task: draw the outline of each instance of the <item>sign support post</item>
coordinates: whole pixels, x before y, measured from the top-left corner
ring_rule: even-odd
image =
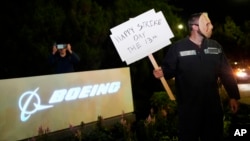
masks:
[[[169,87],[167,82],[165,78],[164,77],[164,76],[160,78],[161,81],[170,99],[171,100],[175,100],[175,98],[170,88]],[[154,68],[154,69],[158,69],[159,67],[156,61],[155,60],[154,56],[151,54],[148,55],[148,56]]]

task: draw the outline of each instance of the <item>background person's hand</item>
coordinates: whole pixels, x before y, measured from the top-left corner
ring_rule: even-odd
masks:
[[[56,46],[56,45],[53,45],[52,52],[53,56],[57,51],[58,50]]]
[[[67,44],[67,47],[66,47],[69,52],[72,53],[71,45],[69,44]]]

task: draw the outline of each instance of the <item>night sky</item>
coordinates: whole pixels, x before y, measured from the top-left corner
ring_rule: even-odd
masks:
[[[169,0],[177,7],[183,8],[184,10],[181,15],[185,17],[193,13],[200,12],[204,12],[202,11],[208,12],[210,19],[213,21],[223,22],[224,21],[226,16],[228,16],[232,17],[235,22],[241,24],[245,21],[250,19],[250,0]]]

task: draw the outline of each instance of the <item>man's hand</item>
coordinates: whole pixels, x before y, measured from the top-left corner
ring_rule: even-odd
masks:
[[[238,111],[239,105],[238,101],[235,99],[231,99],[230,98],[229,103],[232,113],[236,113]]]
[[[154,68],[153,73],[155,77],[155,78],[159,79],[164,76],[163,72],[161,67],[157,68],[159,69],[155,69]]]

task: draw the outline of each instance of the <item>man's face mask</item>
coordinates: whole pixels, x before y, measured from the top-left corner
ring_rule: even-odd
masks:
[[[199,27],[200,31],[206,38],[210,38],[212,34],[213,25],[212,24],[209,18],[207,13],[202,13],[199,19]]]

